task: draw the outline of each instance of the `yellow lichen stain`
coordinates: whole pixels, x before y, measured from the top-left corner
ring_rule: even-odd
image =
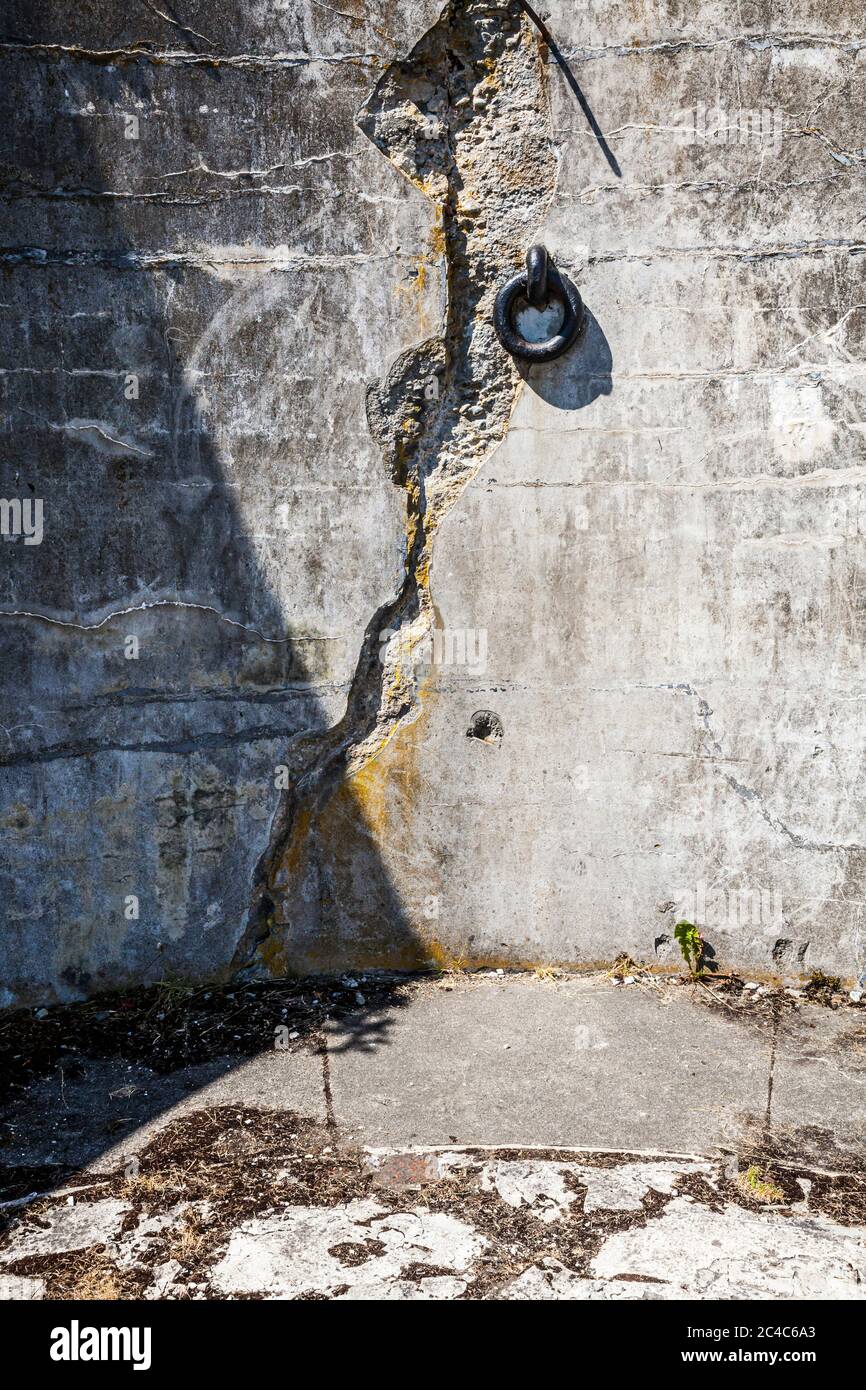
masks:
[[[417,720],[391,729],[367,761],[344,779],[323,805],[299,818],[290,853],[284,857],[274,896],[280,905],[270,933],[259,949],[259,960],[271,975],[335,972],[379,968],[412,971],[429,968],[434,960],[427,924],[416,923],[411,905],[402,898],[400,878],[391,869],[401,854],[408,821],[407,811],[423,791],[414,756],[429,697],[425,697]],[[293,932],[292,904],[301,890],[301,874],[308,857],[314,858],[326,901],[313,940],[308,932]]]
[[[400,303],[400,312],[412,316],[419,326],[422,335],[428,336],[433,328],[433,320],[437,312],[435,300],[430,300],[430,280],[431,272],[434,268],[441,273],[441,260],[427,254],[419,254],[414,257],[413,272],[398,283],[395,291]],[[430,191],[424,190],[428,197]]]
[[[312,809],[308,806],[304,806],[299,810],[297,818],[293,827],[291,839],[279,868],[279,877],[285,876],[294,876],[302,871],[306,858],[312,818]]]
[[[426,939],[426,953],[430,964],[437,970],[443,972],[462,970],[463,958],[459,957],[436,938],[431,936]]]
[[[339,788],[336,797],[343,814],[361,814],[367,834],[384,841],[388,838],[390,810],[387,773],[378,755],[368,762]]]
[[[435,224],[431,229],[429,237],[430,245],[430,259],[439,260],[444,259],[447,254],[447,243],[442,208],[437,206]]]
[[[281,978],[292,973],[289,962],[287,935],[274,929],[276,924],[272,919],[269,924],[270,929],[267,935],[260,945],[257,958],[272,978]]]

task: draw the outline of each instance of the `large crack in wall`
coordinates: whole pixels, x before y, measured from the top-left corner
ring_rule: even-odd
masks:
[[[287,786],[272,825],[269,844],[257,867],[248,923],[235,956],[236,968],[254,966],[272,954],[273,939],[291,932],[298,879],[295,872],[314,814],[339,784],[374,759],[398,728],[418,716],[421,696],[410,656],[436,622],[429,577],[434,539],[442,520],[505,433],[521,381],[516,369],[497,344],[491,321],[496,290],[521,262],[553,195],[557,164],[553,143],[540,40],[518,1],[453,0],[407,58],[389,67],[358,116],[360,128],[409,180],[437,204],[447,280],[447,303],[443,337],[422,343],[398,359],[384,380],[368,389],[368,420],[394,481],[406,491],[406,568],[399,592],[373,615],[367,626],[342,719],[330,729],[300,738],[286,752]]]

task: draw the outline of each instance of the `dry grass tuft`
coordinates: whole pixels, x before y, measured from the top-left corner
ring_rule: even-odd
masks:
[[[182,1215],[182,1225],[169,1233],[167,1244],[167,1254],[169,1259],[173,1259],[183,1265],[188,1264],[200,1254],[205,1240],[205,1235],[200,1216],[191,1208],[187,1208]]]
[[[134,1202],[143,1203],[150,1199],[163,1196],[183,1186],[181,1172],[173,1168],[166,1170],[156,1170],[138,1174],[127,1179],[124,1188],[124,1195]]]

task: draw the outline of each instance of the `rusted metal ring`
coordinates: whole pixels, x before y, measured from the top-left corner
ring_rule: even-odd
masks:
[[[580,293],[568,277],[561,273],[549,259],[543,247],[531,247],[527,257],[527,269],[511,278],[500,291],[496,299],[493,318],[495,330],[502,345],[513,357],[530,362],[541,363],[555,360],[569,349],[585,330],[586,314]],[[513,321],[517,301],[522,298],[540,308],[553,297],[561,302],[564,312],[563,321],[557,334],[546,341],[530,342],[518,332]],[[546,279],[546,294],[539,300],[540,288]]]

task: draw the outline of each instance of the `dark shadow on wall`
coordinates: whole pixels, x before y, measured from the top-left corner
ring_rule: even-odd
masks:
[[[613,360],[611,348],[600,324],[593,314],[587,309],[586,329],[581,341],[561,357],[550,363],[522,366],[521,372],[526,388],[557,409],[565,411],[577,411],[588,406],[599,397],[610,395],[613,390]]]
[[[249,391],[252,420],[260,375],[277,371],[271,333],[316,303],[299,271],[256,272],[279,289],[265,305],[252,299],[213,333],[231,295],[217,274],[171,251],[186,206],[208,203],[214,230],[233,190],[195,174],[186,189],[157,177],[166,160],[158,154],[149,198],[116,197],[85,118],[57,122],[53,102],[71,68],[75,95],[111,111],[158,106],[154,68],[141,55],[106,63],[24,52],[30,33],[6,32],[6,62],[25,87],[32,77],[52,139],[12,82],[6,100],[22,100],[14,175],[0,189],[3,301],[13,306],[3,350],[7,365],[33,368],[4,377],[3,497],[29,489],[66,518],[55,548],[47,526],[43,548],[4,547],[7,564],[0,594],[0,639],[10,704],[20,712],[0,760],[6,782],[1,803],[47,808],[43,834],[26,836],[9,823],[0,891],[8,907],[24,882],[71,880],[84,894],[66,884],[6,917],[2,980],[12,991],[26,989],[29,968],[48,955],[69,995],[98,995],[126,980],[201,980],[209,950],[216,975],[226,967],[243,922],[212,932],[203,907],[209,897],[238,889],[232,845],[238,834],[242,782],[259,787],[261,851],[278,798],[273,777],[293,740],[316,737],[335,722],[319,691],[338,701],[341,693],[301,631],[296,638],[268,574],[281,553],[251,533],[242,487],[274,488],[274,502],[315,485],[316,458],[328,445],[327,428],[294,448],[289,486],[283,457],[262,439],[261,471],[242,478],[211,429],[214,413],[197,395],[221,401]],[[347,855],[357,840],[356,874],[337,883],[340,901],[327,903],[329,930],[356,958],[413,969],[429,954],[377,854],[364,809],[344,785],[339,822]],[[275,384],[294,403],[276,431],[284,439],[323,412],[312,334],[296,337],[295,380]],[[168,881],[181,893],[190,873],[197,879],[199,908],[179,901],[139,927],[121,920],[124,888],[151,903]],[[391,1002],[375,991],[368,1008],[356,990],[348,1000],[365,1033],[383,1038]],[[109,857],[122,927],[113,938],[85,900],[103,895]],[[138,630],[155,639],[152,663],[123,661],[123,637]],[[332,394],[363,400],[363,383],[340,380],[339,354],[327,361]],[[246,1056],[273,1047],[273,1017],[243,1045]],[[134,403],[123,399],[123,377],[136,371],[148,387]],[[304,931],[314,939],[319,903],[304,903]],[[267,246],[271,238],[250,211],[249,240]],[[160,38],[199,52],[181,25]],[[303,237],[303,207],[282,238]],[[150,1115],[173,1102],[155,1087]],[[106,841],[101,817],[109,819],[114,855],[102,855]],[[38,659],[34,654],[34,630],[51,637]],[[119,1018],[139,1008],[133,988]],[[332,521],[324,504],[322,548]],[[106,1132],[89,1152],[117,1141]],[[156,266],[140,253],[160,247]],[[34,226],[44,247],[33,255]],[[21,722],[21,690],[30,706]],[[204,67],[203,83],[221,78]]]

